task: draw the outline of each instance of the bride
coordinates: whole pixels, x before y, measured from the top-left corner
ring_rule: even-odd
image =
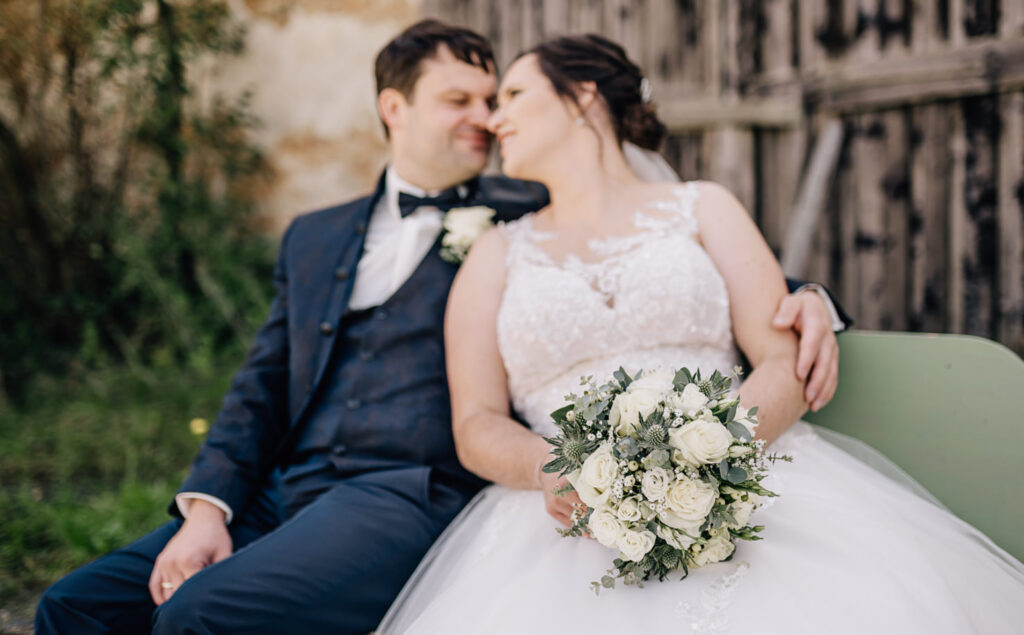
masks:
[[[1024,566],[907,483],[885,475],[836,446],[835,438],[798,419],[807,407],[795,371],[797,343],[792,333],[771,328],[770,320],[786,289],[778,264],[747,213],[731,194],[713,182],[649,183],[637,179],[622,155],[623,141],[654,149],[666,131],[646,102],[641,74],[619,46],[594,35],[561,38],[541,44],[516,60],[506,72],[489,127],[499,141],[506,174],[545,183],[552,197],[549,207],[482,235],[459,272],[449,299],[446,342],[455,441],[465,467],[494,483],[474,500],[430,552],[380,627],[382,633],[610,633],[635,632],[894,633],[1011,633],[1024,624]],[[765,527],[762,542],[740,542],[731,560],[692,570],[688,578],[592,593],[587,583],[601,577],[616,555],[590,538],[561,538],[554,528],[567,523],[577,497],[550,494],[565,481],[541,471],[550,447],[541,436],[555,434],[549,416],[587,375],[602,383],[620,365],[628,370],[687,367],[728,372],[740,362],[740,350],[753,368],[738,391],[744,406],[760,406],[758,436],[795,461],[776,464],[764,485],[781,495],[754,513],[754,522]],[[509,401],[529,428],[512,420]]]

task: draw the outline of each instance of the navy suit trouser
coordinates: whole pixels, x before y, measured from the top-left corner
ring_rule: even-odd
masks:
[[[181,521],[170,522],[139,540],[76,571],[54,584],[41,598],[36,616],[36,633],[254,633],[365,633],[375,627],[428,548],[462,504],[449,492],[431,490],[424,501],[369,475],[320,484],[311,502],[275,529],[265,513],[250,513],[232,523],[231,531],[236,550],[231,556],[198,572],[184,583],[167,602],[157,608],[149,597],[148,580],[156,557],[180,526]]]

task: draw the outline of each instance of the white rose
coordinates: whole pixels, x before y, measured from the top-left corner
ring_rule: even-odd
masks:
[[[696,384],[691,383],[686,385],[681,394],[677,393],[674,395],[671,401],[673,408],[681,410],[688,416],[693,417],[707,404],[708,400],[707,396],[699,390]]]
[[[636,497],[632,497],[624,499],[620,504],[616,514],[619,519],[628,522],[636,522],[642,519],[642,515],[639,503]]]
[[[624,525],[610,512],[603,510],[592,511],[588,523],[588,525],[591,535],[603,545],[607,547],[616,547],[620,538],[626,529]]]
[[[749,501],[744,501],[740,500],[729,504],[727,510],[735,519],[737,523],[733,526],[738,529],[747,525],[752,513],[756,508],[756,503]]]
[[[734,416],[734,421],[742,425],[747,428],[751,435],[754,435],[755,430],[759,423],[749,418],[748,414],[749,410],[737,404],[737,410]]]
[[[660,467],[654,467],[645,472],[641,481],[641,489],[645,497],[651,501],[658,501],[664,498],[667,491],[672,481],[672,474],[665,469]]]
[[[729,556],[735,550],[735,545],[731,542],[728,532],[720,532],[709,540],[700,551],[694,554],[694,562],[695,566],[700,567],[713,563],[720,562]]]
[[[630,561],[637,562],[641,561],[654,545],[656,539],[654,534],[648,530],[638,531],[626,530],[619,538],[617,545],[625,559]]]
[[[683,478],[671,484],[664,499],[668,510],[663,510],[662,515],[667,511],[672,522],[664,521],[668,525],[679,528],[688,527],[701,527],[717,500],[718,494],[714,486],[703,481],[687,478]]]
[[[618,436],[634,436],[641,416],[645,418],[651,414],[673,389],[673,374],[667,371],[655,371],[648,374],[643,375],[630,384],[626,391],[617,396],[612,405],[609,417],[609,423]]]
[[[718,463],[728,455],[729,448],[733,441],[733,436],[722,424],[713,418],[707,419],[701,418],[670,430],[668,444],[674,448],[680,450],[680,456],[689,464],[696,465]]]
[[[618,463],[613,453],[611,443],[604,443],[584,461],[581,470],[581,478],[592,487],[599,490],[605,490],[613,484],[618,474]]]
[[[673,390],[674,374],[666,370],[658,370],[644,374],[631,383],[627,390],[629,392],[650,392],[662,397]]]
[[[640,417],[648,417],[656,408],[663,397],[652,392],[645,391],[636,393],[626,392],[619,394],[613,402],[609,417],[609,422],[616,435],[620,437],[629,436],[635,436]]]
[[[469,207],[452,209],[445,214],[443,224],[446,231],[441,243],[448,247],[469,246],[485,231],[492,225],[491,220],[495,214],[495,210],[485,206],[475,206]]]
[[[670,546],[677,549],[684,550],[688,549],[695,540],[690,532],[681,531],[659,524],[656,525],[656,534],[660,537]]]
[[[581,500],[591,508],[599,509],[606,505],[611,493],[611,487],[617,475],[618,466],[613,454],[611,445],[606,443],[601,446],[585,460],[582,468],[567,475],[567,479],[577,492]]]

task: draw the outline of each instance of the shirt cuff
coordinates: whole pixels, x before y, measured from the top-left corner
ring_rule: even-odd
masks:
[[[215,506],[225,513],[225,524],[230,524],[233,518],[233,513],[231,509],[225,502],[218,498],[207,494],[196,492],[183,492],[175,495],[175,502],[183,518],[187,519],[188,511],[191,501],[196,499],[205,501]]]
[[[843,331],[847,326],[845,322],[840,318],[837,310],[830,296],[820,284],[816,283],[806,283],[795,290],[793,295],[806,291],[813,291],[817,293],[825,303],[832,322],[832,330],[835,332]]]

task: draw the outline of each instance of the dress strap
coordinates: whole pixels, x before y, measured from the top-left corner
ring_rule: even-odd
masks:
[[[655,231],[676,230],[681,229],[693,237],[698,233],[699,227],[695,214],[696,205],[700,195],[700,181],[689,181],[672,188],[673,197],[654,201],[648,205],[646,210],[638,211],[636,215],[636,223],[639,228]],[[650,211],[659,212],[651,215]]]
[[[506,267],[511,268],[518,264],[529,263],[550,265],[554,264],[546,252],[536,244],[538,240],[549,240],[552,235],[536,230],[533,226],[533,213],[529,213],[515,220],[497,223],[498,230],[507,240]]]

